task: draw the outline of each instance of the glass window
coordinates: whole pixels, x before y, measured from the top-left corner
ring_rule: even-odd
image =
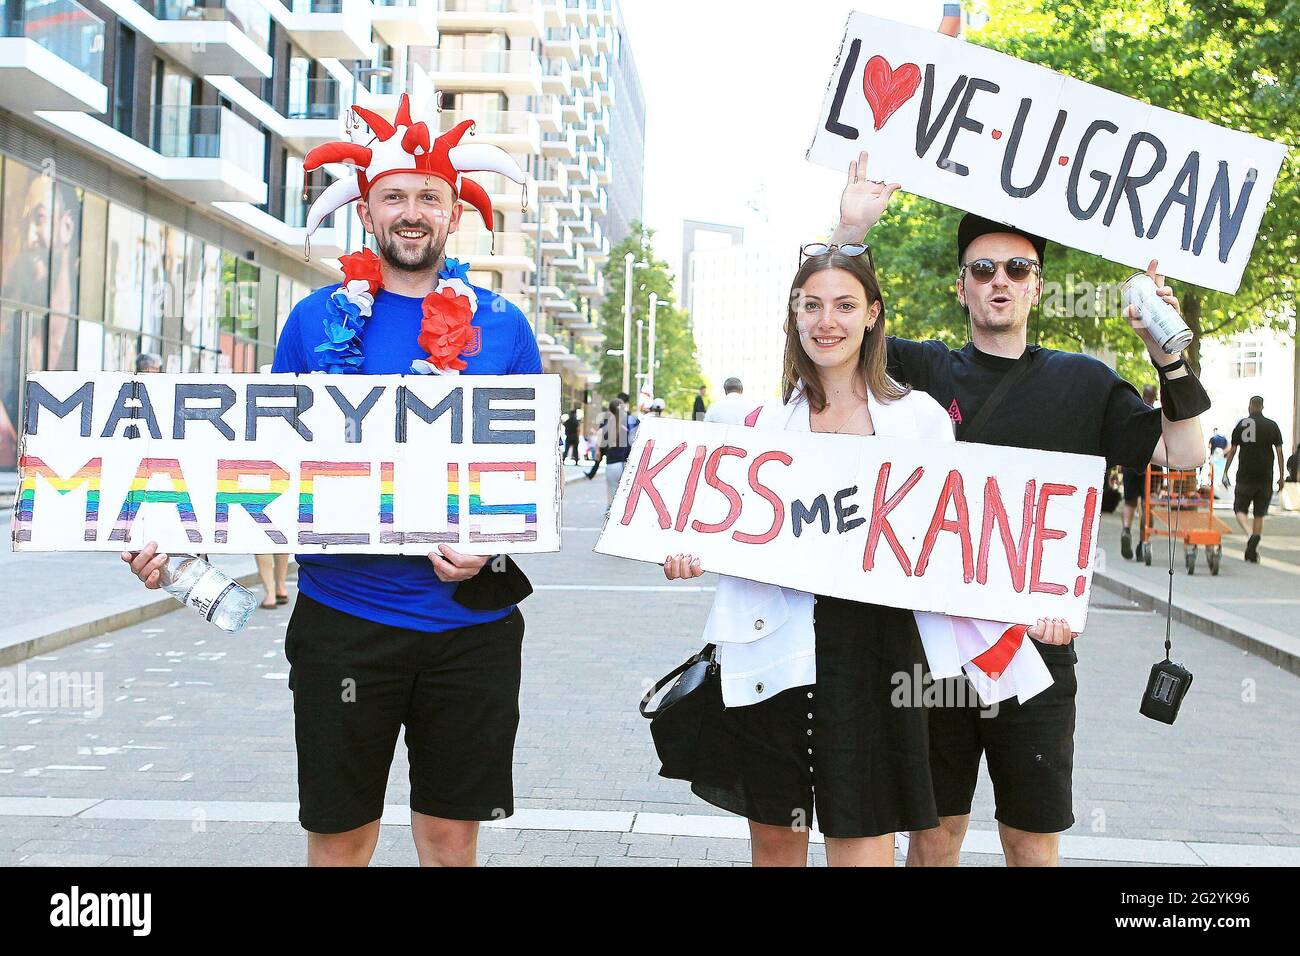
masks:
[[[144,243],[142,331],[152,337],[161,337],[165,310],[166,286],[164,264],[167,227],[157,220],[148,219],[145,224]],[[153,347],[143,351],[157,351]]]
[[[237,307],[236,328],[238,336],[234,370],[238,372],[257,372],[256,345],[260,331],[259,327],[260,269],[256,264],[243,259],[237,259]]]
[[[286,150],[285,155],[284,216],[284,222],[291,227],[299,228],[305,225],[306,206],[303,200],[304,181],[303,158]]]
[[[276,308],[275,341],[278,342],[290,311],[295,303],[293,283],[287,276],[279,275],[277,279]]]
[[[81,229],[81,247],[89,251],[87,255],[80,258],[80,277],[78,293],[78,313],[84,318],[103,320],[105,277],[105,256],[108,207],[107,200],[97,194],[86,192],[83,197]]]
[[[105,322],[118,328],[137,331],[141,328],[144,257],[144,216],[118,203],[110,203],[108,213],[108,237],[106,247],[106,269]]]
[[[213,244],[205,244],[203,254],[201,329],[202,354],[200,372],[216,372],[218,365],[218,354],[221,348],[219,336],[220,320],[220,310],[222,299],[222,250]]]
[[[18,407],[21,376],[22,328],[21,313],[11,308],[2,308],[0,312],[0,470],[13,470],[16,466],[20,427]]]
[[[71,184],[59,182],[54,185],[50,300],[51,314],[48,327],[48,350],[45,367],[52,370],[73,370],[77,364],[76,344],[77,324],[70,316],[77,311],[81,237],[81,214],[83,190]]]
[[[5,164],[4,187],[2,274],[3,297],[12,305],[44,307],[49,303],[49,280],[53,195],[53,179],[32,168],[9,159]]]
[[[80,320],[78,325],[76,365],[78,371],[97,371],[103,368],[104,327],[98,323],[87,320]]]

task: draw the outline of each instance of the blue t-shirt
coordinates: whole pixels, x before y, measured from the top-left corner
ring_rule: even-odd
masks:
[[[322,604],[364,619],[406,629],[439,632],[500,620],[514,608],[488,612],[471,611],[451,599],[457,584],[440,581],[426,556],[343,554],[297,554],[300,591]],[[460,374],[541,374],[541,358],[530,324],[518,308],[494,292],[474,286],[478,305],[473,321],[476,337],[462,357],[468,365]],[[423,297],[404,296],[380,289],[362,335],[362,374],[407,374],[414,360],[428,358],[417,342],[421,327]],[[278,342],[272,372],[307,373],[325,370],[316,347],[325,341],[325,305],[338,284],[315,291],[292,308]]]

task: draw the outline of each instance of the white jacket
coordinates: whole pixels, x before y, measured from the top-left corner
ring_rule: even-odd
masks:
[[[724,705],[741,706],[764,701],[787,689],[816,682],[813,594],[740,578],[721,575],[703,637],[717,646]],[[914,611],[931,673],[936,678],[954,677],[965,671],[986,704],[1016,696],[1023,701],[1051,685],[1051,676],[1030,640],[1024,640],[1006,670],[995,680],[971,663],[972,659],[999,641],[1011,625]],[[884,405],[868,394],[868,406],[876,435],[954,442],[953,424],[947,412],[926,393],[913,390],[901,399]],[[788,405],[777,398],[764,403],[754,427],[811,432],[809,409],[801,394],[795,394]]]

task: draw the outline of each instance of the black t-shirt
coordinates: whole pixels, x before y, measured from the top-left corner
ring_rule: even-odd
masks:
[[[1145,468],[1161,436],[1161,411],[1145,404],[1136,390],[1103,362],[1084,354],[1063,352],[1031,345],[1029,367],[984,426],[982,443],[1031,449],[1103,456],[1110,465]],[[971,343],[956,351],[939,341],[917,342],[890,337],[888,343],[888,372],[896,379],[928,394],[950,412],[958,439],[1016,360],[982,353]],[[1046,659],[1076,659],[1073,646],[1037,645]]]
[[[1238,449],[1237,482],[1271,484],[1274,480],[1273,469],[1276,453],[1272,450],[1283,445],[1279,427],[1276,422],[1261,415],[1251,415],[1239,421],[1232,433],[1231,444]]]

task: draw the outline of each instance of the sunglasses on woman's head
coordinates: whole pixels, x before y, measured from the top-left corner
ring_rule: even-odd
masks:
[[[1038,261],[1023,257],[1014,257],[1008,260],[1000,261],[984,258],[973,260],[962,267],[963,272],[968,271],[980,283],[990,282],[996,275],[999,266],[1003,267],[1009,280],[1017,282],[1023,281],[1041,270],[1041,265]]]
[[[874,272],[874,261],[868,244],[862,243],[828,244],[817,242],[803,245],[800,249],[799,264],[800,268],[805,259],[824,255],[836,250],[844,256],[855,257],[865,253]]]

